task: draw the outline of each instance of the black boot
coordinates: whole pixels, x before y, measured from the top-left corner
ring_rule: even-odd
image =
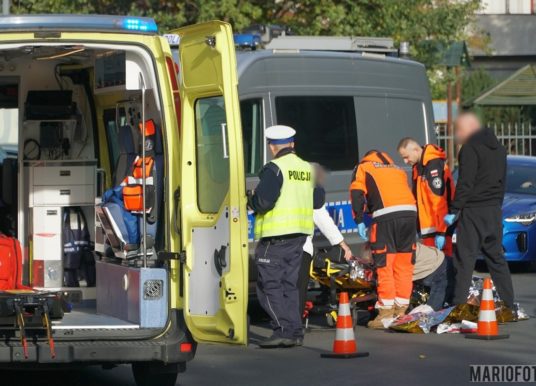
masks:
[[[297,342],[296,339],[286,338],[275,336],[273,336],[259,343],[258,344],[260,348],[280,348],[278,347],[288,348],[296,346]]]

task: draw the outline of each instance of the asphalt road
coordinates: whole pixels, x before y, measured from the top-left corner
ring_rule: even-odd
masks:
[[[510,339],[497,341],[482,341],[465,339],[460,335],[435,334],[421,335],[372,331],[360,326],[356,330],[359,351],[369,351],[370,357],[345,360],[321,359],[320,353],[330,350],[335,331],[327,329],[315,329],[308,334],[303,348],[262,350],[252,343],[247,347],[235,347],[211,345],[201,345],[194,361],[188,364],[187,372],[179,375],[178,385],[230,385],[234,386],[275,385],[409,385],[461,385],[469,383],[469,364],[536,364],[536,317],[529,320],[501,326],[501,332],[510,334]],[[2,385],[107,386],[135,386],[129,366],[120,366],[111,370],[92,368],[75,371],[8,373],[0,373]],[[536,273],[515,273],[514,278],[517,299],[531,316],[536,316]],[[271,334],[269,330],[261,326],[252,326],[251,342]]]

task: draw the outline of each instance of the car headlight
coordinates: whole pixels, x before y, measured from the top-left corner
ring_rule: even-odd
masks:
[[[534,222],[536,221],[536,212],[530,212],[532,213],[527,213],[515,215],[507,217],[504,221],[507,222],[519,223],[525,225],[530,225]]]

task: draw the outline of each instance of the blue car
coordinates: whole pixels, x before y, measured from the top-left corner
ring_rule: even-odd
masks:
[[[532,262],[536,261],[536,157],[516,156],[508,156],[507,163],[506,193],[503,205],[503,244],[506,259],[511,262]]]

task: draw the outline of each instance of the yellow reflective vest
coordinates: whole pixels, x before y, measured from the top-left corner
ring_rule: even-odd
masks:
[[[281,188],[280,195],[273,209],[264,214],[257,214],[255,220],[255,239],[293,234],[301,234],[312,235],[314,230],[313,213],[313,193],[314,189],[313,172],[311,165],[293,153],[291,153],[270,161],[277,165],[281,171],[283,178],[283,183]]]

